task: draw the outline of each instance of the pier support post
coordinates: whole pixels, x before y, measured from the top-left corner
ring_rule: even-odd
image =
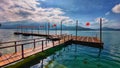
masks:
[[[43,48],[43,39],[42,42],[42,53],[44,49]]]
[[[62,36],[62,20],[61,22],[61,38]]]
[[[65,35],[64,37],[64,44],[65,42]]]
[[[76,39],[77,41],[77,37],[78,25],[78,19],[76,22]]]
[[[18,25],[17,27],[17,31],[15,32],[18,32]]]
[[[100,41],[102,44],[102,18],[100,18]]]
[[[54,41],[52,41],[53,45],[54,48]]]
[[[34,50],[36,48],[35,43],[35,38],[34,41]]]
[[[42,58],[41,67],[42,68],[43,68],[43,60]]]
[[[99,56],[100,58],[101,52],[101,48],[99,48],[98,58]]]
[[[33,34],[33,28],[31,26],[31,34]]]
[[[60,45],[60,41],[59,39],[59,43]]]
[[[68,41],[69,39],[69,34],[68,36]]]
[[[46,42],[46,48],[47,46],[47,38],[46,40],[45,44]]]
[[[47,36],[47,23],[45,23],[45,30]]]
[[[56,36],[57,34],[57,25],[55,29],[56,29]]]
[[[97,39],[97,35],[96,33],[96,37]]]
[[[15,41],[15,54],[17,52],[17,48],[16,43]]]
[[[20,25],[21,32],[22,34],[22,25]]]
[[[50,23],[48,21],[48,37],[49,35]]]
[[[39,26],[38,28],[38,35],[39,33]]]
[[[22,43],[21,48],[22,54],[22,58],[24,58],[24,47]]]

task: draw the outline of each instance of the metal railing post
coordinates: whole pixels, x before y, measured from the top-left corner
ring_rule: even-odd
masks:
[[[68,36],[68,42],[69,40],[69,34]]]
[[[43,48],[43,39],[42,42],[42,53],[44,49]]]
[[[62,20],[61,22],[61,33],[60,31],[62,37]]]
[[[65,41],[65,35],[64,37],[64,43]]]
[[[36,47],[35,42],[35,38],[34,41],[34,50]]]
[[[59,39],[59,43],[60,45],[60,41]]]
[[[46,47],[47,45],[47,38],[45,44],[46,42]]]
[[[72,38],[72,33],[71,35],[71,40]]]
[[[17,51],[16,40],[15,43],[15,54]]]
[[[53,45],[54,48],[54,41],[52,41]]]
[[[77,37],[78,25],[78,19],[76,22],[76,40],[77,42]]]
[[[41,67],[42,68],[43,68],[43,58],[41,64],[42,62]]]
[[[100,41],[102,44],[102,18],[100,18]]]
[[[24,58],[24,47],[22,43],[21,48],[22,54],[22,58]]]
[[[97,39],[97,35],[96,33],[96,37]]]

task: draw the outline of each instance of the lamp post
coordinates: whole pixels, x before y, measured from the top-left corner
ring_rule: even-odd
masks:
[[[78,25],[78,19],[76,22],[76,40],[77,42],[77,37]]]
[[[61,22],[61,33],[60,31],[62,37],[62,20]]]
[[[50,23],[48,21],[48,36],[49,34]]]
[[[57,36],[57,25],[55,23],[55,28],[56,32],[55,30]]]
[[[100,18],[100,41],[102,44],[102,18]]]
[[[0,22],[0,26],[1,28],[1,24]]]
[[[45,23],[45,32],[47,36],[47,23]]]

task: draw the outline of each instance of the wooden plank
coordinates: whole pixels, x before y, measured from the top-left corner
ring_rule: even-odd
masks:
[[[92,38],[90,36],[88,39],[88,42],[92,42]]]
[[[0,66],[3,66],[1,65],[6,64],[2,61],[0,61]],[[2,60],[1,56],[0,59],[1,60]]]
[[[93,37],[94,42],[99,43],[101,42],[95,37]]]
[[[90,42],[88,41],[89,37],[87,37],[86,42]]]
[[[84,42],[87,42],[87,37],[85,37]]]
[[[59,42],[59,41],[54,42],[55,46],[59,45],[60,44],[64,44],[62,43],[66,42],[72,39],[75,41],[85,42],[88,43],[92,42],[93,43],[100,43],[100,40],[98,38],[94,37],[78,36],[76,41],[76,36],[72,36],[72,38],[70,39],[69,37],[69,40],[67,36],[65,36],[65,42],[63,37],[60,41],[60,43]],[[10,63],[18,60],[22,59],[22,55],[20,50],[19,52],[17,52],[13,54],[14,53],[3,55],[0,57],[0,66],[2,66]],[[42,46],[40,45],[41,46],[36,46],[36,48],[28,48],[24,50],[24,57],[27,57],[42,51]],[[44,50],[48,49],[53,47],[53,43],[52,42],[48,42],[50,43],[47,43],[47,48],[45,43],[44,45]]]
[[[83,37],[81,37],[83,36],[79,37],[78,41],[79,40],[80,42]]]
[[[91,38],[93,43],[94,42],[95,42],[92,36]]]
[[[78,40],[81,41],[85,38],[83,37],[82,37]]]
[[[8,55],[4,55],[9,62],[13,62],[14,61],[11,56],[10,54],[6,54]]]
[[[86,42],[87,37],[85,37],[81,40],[85,42]]]
[[[3,56],[1,56],[3,64],[0,64],[0,65],[4,65],[10,63],[4,54]]]

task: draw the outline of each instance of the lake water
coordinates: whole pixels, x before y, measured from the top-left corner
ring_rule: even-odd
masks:
[[[77,52],[75,49],[76,45],[75,44],[69,45],[61,50],[56,52],[55,54],[50,56],[43,60],[43,63],[44,67],[49,68],[120,68],[120,31],[103,31],[103,36],[104,48],[101,50],[97,48],[90,47],[79,45],[77,45]],[[0,40],[1,42],[6,41],[16,40],[27,39],[35,38],[37,37],[33,37],[31,36],[27,37],[19,35],[15,35],[12,33],[16,30],[6,30],[0,29]],[[78,31],[78,35],[87,36],[96,36],[96,34],[99,38],[99,31]],[[36,64],[31,66],[31,68],[41,68],[41,61],[40,59],[40,63]],[[65,31],[62,33],[71,34],[75,35],[75,31]],[[50,31],[51,34],[53,34],[56,32],[54,31]],[[45,33],[45,31],[41,31],[39,32]],[[58,33],[59,35],[59,30]],[[36,30],[35,32],[37,32]]]

